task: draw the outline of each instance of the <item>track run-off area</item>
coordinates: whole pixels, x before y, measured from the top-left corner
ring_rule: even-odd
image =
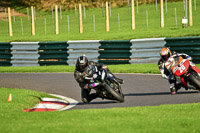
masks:
[[[122,90],[125,96],[125,103],[119,103],[115,101],[107,100],[99,98],[92,101],[88,104],[83,104],[81,100],[81,90],[78,84],[74,78],[73,73],[0,73],[0,87],[12,88],[27,89],[39,91],[44,92],[51,94],[55,94],[65,96],[77,100],[79,103],[71,109],[80,109],[103,108],[124,107],[147,106],[156,106],[166,104],[174,104],[193,103],[200,102],[200,92],[193,90],[189,90],[187,91],[183,88],[180,89],[177,94],[174,95],[170,94],[168,81],[164,79],[158,74],[154,75],[150,74],[114,74],[118,77],[124,79],[125,83],[122,86]]]

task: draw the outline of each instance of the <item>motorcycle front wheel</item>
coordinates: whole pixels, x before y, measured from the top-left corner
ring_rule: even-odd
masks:
[[[117,92],[113,89],[106,83],[105,82],[104,87],[114,98],[115,99],[120,102],[124,102],[124,98],[123,94],[121,94]]]
[[[198,74],[193,72],[193,74],[192,72],[190,76],[189,74],[189,80],[190,84],[194,85],[199,91],[200,89],[200,78]]]

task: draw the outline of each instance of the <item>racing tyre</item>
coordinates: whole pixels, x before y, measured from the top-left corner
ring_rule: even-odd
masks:
[[[191,73],[191,75],[189,75],[189,79],[190,83],[194,85],[199,91],[200,89],[200,78],[198,74],[196,73]]]
[[[106,83],[105,82],[104,87],[116,100],[120,102],[124,102],[124,95],[117,92],[113,89]]]

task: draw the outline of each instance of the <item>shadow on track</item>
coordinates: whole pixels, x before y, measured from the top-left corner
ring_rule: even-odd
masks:
[[[157,95],[172,95],[171,92],[157,92],[153,93],[134,93],[124,94],[124,96],[144,96]],[[199,93],[197,92],[199,91],[187,91],[185,92],[177,92],[175,95],[189,94]]]
[[[90,103],[86,103],[80,102],[76,105],[87,105],[100,104],[109,104],[118,103],[120,102],[114,101],[103,101],[99,102],[101,101],[97,102],[93,102],[91,101]]]

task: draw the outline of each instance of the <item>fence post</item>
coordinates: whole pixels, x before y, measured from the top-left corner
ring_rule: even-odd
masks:
[[[31,18],[32,22],[31,20],[32,24],[32,35],[35,35],[35,25],[34,14],[34,10],[32,5],[31,8]]]
[[[106,32],[109,32],[109,15],[108,6],[108,2],[106,0]]]
[[[13,36],[12,27],[12,22],[11,18],[10,7],[8,7],[8,14],[9,26],[9,35],[12,36]]]
[[[83,29],[82,18],[82,8],[80,3],[79,5],[79,32],[82,33],[83,33]]]
[[[131,4],[132,12],[132,30],[135,30],[135,11],[134,4],[134,0],[132,0]]]
[[[15,12],[13,7],[13,20],[15,23]]]
[[[27,6],[27,16],[29,22],[29,8]]]
[[[67,15],[68,23],[68,34],[70,31],[70,26],[69,19],[69,15]]]
[[[22,35],[24,35],[23,26],[23,21],[21,17],[21,27]]]
[[[177,16],[176,7],[175,9],[175,17],[176,27],[177,25]]]
[[[189,0],[189,26],[192,26],[193,25],[192,12],[192,0]]]
[[[164,25],[164,15],[163,4],[163,0],[160,0],[160,10],[161,14],[160,12],[161,16],[161,26],[163,29]]]
[[[55,5],[55,25],[56,29],[54,30],[56,30],[56,34],[59,34],[59,30],[58,19],[58,7],[59,6]]]

